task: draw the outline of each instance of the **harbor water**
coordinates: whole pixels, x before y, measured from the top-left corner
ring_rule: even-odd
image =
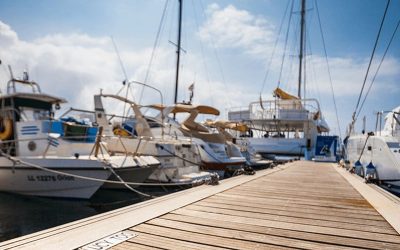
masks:
[[[0,242],[36,232],[77,220],[133,204],[149,199],[128,190],[100,190],[89,200],[65,199],[56,199],[22,195],[0,192]],[[182,190],[178,188],[173,189],[171,188],[165,189],[153,187],[140,189],[140,191],[155,197]]]

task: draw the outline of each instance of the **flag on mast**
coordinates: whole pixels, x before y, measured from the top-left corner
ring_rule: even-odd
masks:
[[[194,94],[194,83],[195,85],[194,81],[188,88],[188,89],[190,92],[190,98],[189,102],[191,105],[192,101]]]

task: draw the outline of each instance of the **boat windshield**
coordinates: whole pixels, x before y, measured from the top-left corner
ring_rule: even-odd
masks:
[[[22,122],[23,121],[29,121],[42,120],[46,120],[50,119],[50,113],[52,113],[48,110],[39,109],[35,109],[27,107],[20,107],[20,113]]]

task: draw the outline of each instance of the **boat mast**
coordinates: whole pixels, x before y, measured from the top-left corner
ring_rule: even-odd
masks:
[[[299,66],[298,85],[298,96],[301,100],[301,91],[302,73],[302,69],[303,53],[305,45],[305,35],[304,37],[305,29],[305,7],[306,3],[305,0],[301,0],[301,20],[300,39],[300,43],[299,62]]]
[[[174,101],[175,105],[177,103],[178,91],[179,74],[180,60],[181,41],[181,35],[182,17],[182,8],[183,0],[178,0],[179,4],[178,26],[178,30],[177,47],[177,52],[176,50],[177,56],[176,73],[175,90]]]

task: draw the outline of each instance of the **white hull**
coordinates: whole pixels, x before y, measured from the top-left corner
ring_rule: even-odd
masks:
[[[0,191],[12,192],[26,195],[30,195],[50,197],[73,198],[89,199],[99,188],[104,182],[86,180],[61,174],[57,174],[31,167],[25,166],[21,164],[15,164],[11,161],[1,156],[0,161]],[[68,158],[55,158],[51,159],[31,157],[29,158],[20,158],[21,160],[50,169],[71,174],[104,180],[110,176],[110,172],[103,168],[103,164],[96,160]]]
[[[358,174],[362,171],[366,173],[365,167],[372,162],[372,163],[376,169],[377,175],[377,179],[381,181],[400,181],[400,139],[392,136],[370,136],[366,144],[367,135],[357,135],[349,137],[347,144],[347,160],[349,160],[351,165],[354,166],[354,164],[359,158],[363,168]],[[366,146],[361,156],[364,145]]]
[[[238,143],[247,143],[247,148],[248,146],[250,152],[254,152],[263,155],[269,154],[272,155],[286,155],[303,156],[306,148],[307,142],[306,138],[289,138],[291,139],[285,138],[247,138],[245,139],[240,139]]]
[[[121,152],[136,153],[140,155],[151,155],[159,160],[160,164],[159,168],[154,170],[148,179],[153,182],[193,184],[210,180],[211,176],[210,173],[200,171],[198,164],[200,164],[200,158],[196,146],[191,144],[185,140],[164,140],[160,139],[148,140],[143,140],[139,141],[139,139],[110,137],[106,139],[108,150],[112,152]]]
[[[212,142],[206,143],[199,139],[193,139],[198,146],[200,155],[204,169],[208,171],[217,172],[220,176],[224,176],[226,171],[235,172],[235,170],[239,170],[243,168],[246,163],[246,159],[242,155],[239,150],[234,150],[232,145],[225,146],[227,145],[220,143],[210,143]],[[226,148],[224,148],[229,146],[232,154],[234,152],[234,156],[227,155]]]
[[[207,172],[200,172],[198,166],[188,166],[184,167],[167,167],[169,168],[162,167],[156,170],[152,173],[148,179],[154,182],[175,183],[185,185],[193,185],[198,183],[205,182],[211,180],[211,175]]]
[[[130,167],[119,169],[114,170],[118,176],[125,182],[136,183],[144,183],[147,178],[160,166],[158,165],[154,165],[156,166],[146,167]],[[111,189],[127,189],[127,188],[123,183],[119,184],[109,183],[104,183],[102,187],[100,188]],[[109,178],[108,180],[113,181],[121,181],[119,180],[121,179],[117,178],[113,173]],[[128,186],[135,188],[133,187],[141,186],[139,184],[137,185],[130,185]]]

